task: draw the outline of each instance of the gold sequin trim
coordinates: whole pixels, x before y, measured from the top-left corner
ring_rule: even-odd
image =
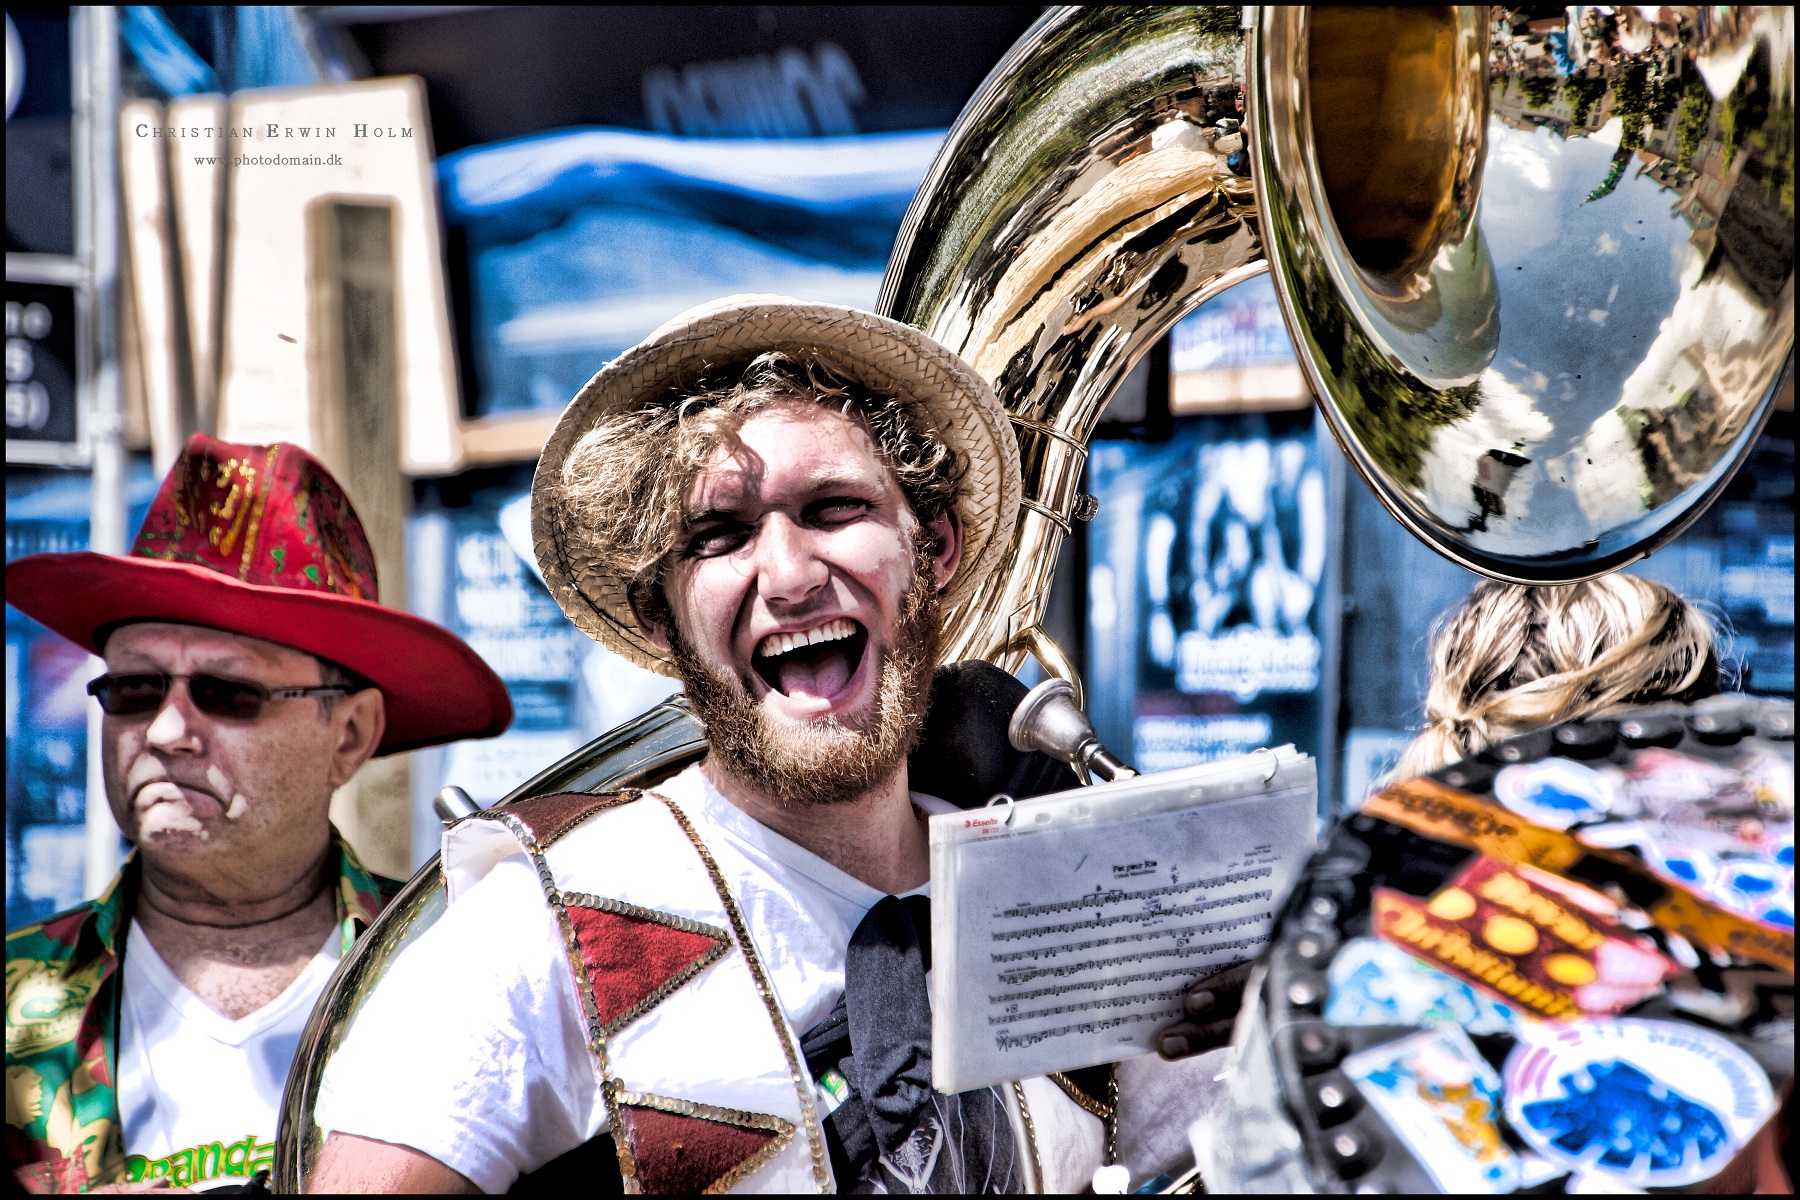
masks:
[[[580,954],[577,941],[561,895],[535,837],[523,821],[502,809],[484,811],[480,817],[501,822],[513,835],[530,856],[539,876],[540,884],[562,935],[566,958],[576,985],[588,1026],[588,1047],[594,1058],[626,1194],[641,1194],[641,1188],[637,1180],[635,1159],[619,1117],[616,1096],[619,1086],[612,1074],[605,1044],[604,1028]]]
[[[714,941],[713,947],[603,1027],[601,1034],[609,1039],[638,1017],[649,1011],[706,968],[730,952],[731,936],[723,930],[700,922],[604,897],[582,893],[561,893],[562,905],[595,909],[655,923],[684,932],[708,937]]]
[[[548,830],[546,836],[539,839],[536,834],[532,835],[540,850],[546,850],[565,835],[594,816],[640,799],[643,795],[639,788],[620,788],[611,793],[596,794],[597,804],[565,822]],[[451,828],[463,821],[495,819],[504,814],[517,815],[508,807],[494,807],[477,811],[451,822]]]
[[[539,840],[546,850],[565,835],[598,814],[639,800],[642,795],[641,789],[626,787],[599,796],[601,803],[569,819],[562,824],[546,831],[546,835]]]
[[[747,926],[714,858],[681,808],[667,797],[651,792],[646,794],[662,801],[690,841],[704,864],[731,923],[733,932],[750,968],[756,988],[765,1005],[786,1058],[807,1131],[815,1181],[822,1192],[833,1191],[833,1181],[824,1140],[818,1119],[811,1078],[803,1069],[801,1058],[789,1035],[787,1023],[761,960],[751,940]]]
[[[760,1150],[715,1180],[703,1190],[703,1194],[718,1194],[726,1192],[747,1176],[773,1160],[792,1140],[795,1127],[792,1122],[769,1114],[755,1113],[653,1094],[620,1090],[616,1092],[616,1103],[622,1106],[654,1109],[683,1116],[703,1119],[753,1130],[773,1132],[776,1136]]]

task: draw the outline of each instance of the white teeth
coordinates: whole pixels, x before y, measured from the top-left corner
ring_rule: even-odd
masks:
[[[775,657],[805,646],[852,637],[856,631],[856,625],[851,620],[839,618],[812,630],[773,634],[766,637],[759,644],[756,651],[757,657]]]

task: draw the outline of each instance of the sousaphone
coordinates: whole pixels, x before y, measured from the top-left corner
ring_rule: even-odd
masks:
[[[1214,294],[1268,270],[1322,416],[1353,467],[1398,521],[1447,558],[1485,576],[1534,584],[1571,583],[1619,569],[1668,543],[1717,497],[1750,451],[1792,369],[1794,90],[1791,8],[1571,9],[1549,20],[1497,8],[1102,7],[1052,9],[1018,42],[966,105],[908,212],[884,281],[879,310],[925,329],[988,377],[1016,424],[1025,492],[1009,567],[948,618],[945,660],[982,658],[1015,670],[1030,656],[1071,681],[1077,672],[1040,626],[1062,538],[1095,507],[1079,490],[1088,441],[1111,393],[1154,342]],[[436,859],[424,867],[340,965],[306,1031],[285,1095],[274,1184],[301,1191],[320,1144],[311,1116],[324,1066],[394,956],[444,911]],[[507,797],[653,783],[704,753],[702,733],[677,699],[601,737]]]

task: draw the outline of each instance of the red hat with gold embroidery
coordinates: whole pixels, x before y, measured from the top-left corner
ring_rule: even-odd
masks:
[[[512,708],[504,683],[461,638],[429,621],[380,604],[374,556],[360,521],[339,484],[315,458],[292,445],[235,445],[196,433],[163,483],[127,557],[88,552],[32,555],[6,565],[6,599],[21,611],[97,655],[114,627],[137,621],[165,621],[205,626],[275,642],[331,661],[371,681],[384,695],[387,724],[380,755],[467,738],[499,735],[511,721]]]

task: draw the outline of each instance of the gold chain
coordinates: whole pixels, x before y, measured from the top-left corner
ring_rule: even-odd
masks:
[[[1106,1139],[1105,1160],[1108,1165],[1116,1164],[1119,1160],[1117,1150],[1119,1089],[1116,1065],[1109,1066],[1108,1083],[1108,1109],[1104,1119]]]
[[[1102,1103],[1088,1096],[1066,1073],[1052,1072],[1046,1077],[1054,1083],[1079,1107],[1102,1121],[1105,1134],[1105,1162],[1109,1165],[1117,1163],[1118,1099],[1119,1086],[1115,1066],[1109,1067],[1107,1102]]]
[[[1011,1085],[1018,1105],[1026,1136],[1027,1147],[1036,1177],[1039,1194],[1046,1194],[1048,1190],[1037,1147],[1034,1124],[1021,1081],[1014,1080]]]

